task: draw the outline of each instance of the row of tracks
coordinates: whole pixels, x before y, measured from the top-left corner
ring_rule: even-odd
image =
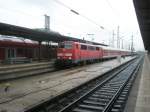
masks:
[[[26,112],[109,112],[118,112],[123,111],[129,92],[132,86],[134,80],[139,69],[142,64],[143,60],[143,56],[141,56],[137,58],[127,63],[126,63],[119,67],[110,71],[109,71],[103,75],[92,80],[82,85],[67,92],[47,101],[45,101],[27,109],[26,108]]]
[[[41,62],[39,63],[25,64],[10,66],[7,67],[7,66],[0,67],[0,76],[1,74],[0,81],[0,86],[5,89],[4,90],[11,87],[10,85],[14,85],[19,83],[17,82],[22,82],[23,80],[23,83],[29,80],[30,77],[30,81],[28,83],[30,83],[32,79],[39,79],[37,78],[41,79],[37,81],[39,84],[45,82],[49,81],[50,80],[57,79],[69,75],[83,71],[88,67],[90,67],[94,65],[92,64],[88,64],[84,66],[74,66],[66,68],[58,69],[54,69],[53,66],[53,62]],[[48,90],[48,89],[52,88],[52,86],[48,86],[50,87],[35,89],[30,89],[32,90],[28,92],[28,91],[23,89],[23,91],[21,90],[23,94],[15,93],[17,94],[13,96],[0,101],[0,104],[2,104],[16,100],[20,98],[22,98],[28,95],[34,94],[35,93],[40,92],[44,90]],[[99,63],[95,63],[94,66],[100,65],[99,64]],[[0,98],[0,99],[4,99],[2,98]],[[60,74],[61,73],[63,74]],[[50,76],[52,77],[49,77]],[[15,88],[14,89],[15,91]]]
[[[69,66],[59,67],[57,68],[53,65],[55,64],[55,60],[50,61],[52,62],[45,62],[35,63],[25,64],[10,66],[4,66],[0,67],[0,84],[1,82],[5,82],[7,81],[19,79],[24,78],[29,78],[31,76],[43,75],[48,73],[55,72],[63,70],[67,70],[66,69],[69,71],[70,70],[80,69],[81,67],[82,66],[67,65]],[[86,64],[88,65],[85,65],[85,67],[88,66],[90,66],[90,64]]]

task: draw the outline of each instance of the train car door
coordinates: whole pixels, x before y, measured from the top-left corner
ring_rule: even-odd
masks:
[[[6,48],[6,58],[12,58],[16,57],[16,49],[14,48]]]
[[[102,59],[104,55],[104,50],[100,47],[100,55]]]
[[[81,58],[80,45],[78,44],[79,43],[75,44],[76,49],[75,47],[76,50],[75,53],[75,58],[78,62]]]
[[[5,48],[0,48],[0,60],[4,60],[5,58]]]

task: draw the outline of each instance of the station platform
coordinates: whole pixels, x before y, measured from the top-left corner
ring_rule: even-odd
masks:
[[[19,79],[13,80],[6,82],[0,84],[0,112],[23,112],[27,109],[41,102],[46,101],[69,90],[82,84],[94,78],[99,76],[112,69],[134,58],[135,57],[125,57],[127,58],[122,58],[121,61],[116,59],[110,60],[105,62],[97,63],[81,67],[79,67],[75,69],[73,68],[54,72],[41,75],[26,77]],[[8,89],[7,85],[9,85]]]
[[[26,77],[33,75],[36,75],[45,73],[50,72],[55,70],[53,66],[54,65],[54,61],[56,60],[50,60],[50,61],[34,62],[31,63],[17,64],[0,65],[0,82],[7,80],[19,78]]]
[[[137,99],[135,108],[135,112],[150,112],[150,55],[145,54],[145,57],[142,71],[141,76],[140,83]]]
[[[127,104],[125,108],[124,112],[150,112],[150,105],[149,107],[150,103],[150,55],[145,54],[144,62],[139,71],[139,73],[138,73],[134,83],[131,91],[128,98]]]

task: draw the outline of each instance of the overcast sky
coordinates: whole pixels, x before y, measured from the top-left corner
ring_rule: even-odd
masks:
[[[104,43],[112,45],[112,32],[114,29],[115,33],[115,41],[114,43],[116,47],[116,40],[117,28],[119,25],[120,29],[120,37],[124,38],[123,39],[123,42],[124,48],[127,48],[131,42],[131,37],[133,33],[134,39],[134,47],[137,49],[143,49],[143,41],[142,41],[134,9],[133,5],[132,0],[0,0],[0,22],[8,23],[10,24],[27,27],[30,28],[43,28],[44,26],[44,14],[46,14],[50,16],[50,29],[61,33],[62,34],[72,36],[79,38],[83,38],[83,37],[88,40],[92,40],[93,37],[96,42]],[[80,15],[77,15],[71,12],[70,9],[77,11]],[[100,26],[104,26],[104,29],[101,29]],[[93,35],[88,35],[91,34]]]

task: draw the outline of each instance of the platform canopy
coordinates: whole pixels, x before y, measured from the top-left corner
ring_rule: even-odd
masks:
[[[144,43],[145,49],[149,51],[150,53],[150,0],[133,0],[136,12],[137,18],[139,23],[140,29]]]
[[[27,39],[35,40],[36,41],[51,41],[55,42],[70,41],[76,41],[86,43],[86,42],[91,43],[96,45],[100,45],[107,46],[107,45],[99,43],[87,41],[80,39],[79,39],[72,37],[62,35],[56,32],[48,31],[40,30],[36,29],[32,29],[18,26],[8,24],[2,23],[0,23],[0,34],[3,35],[13,36],[26,38]]]

